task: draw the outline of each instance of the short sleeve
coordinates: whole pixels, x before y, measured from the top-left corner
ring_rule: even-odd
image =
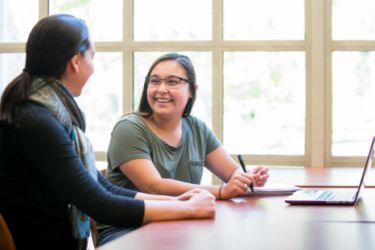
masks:
[[[219,147],[221,146],[221,144],[219,140],[212,130],[205,124],[203,122],[203,124],[205,128],[206,134],[207,146],[206,151],[208,155],[210,153]]]
[[[113,170],[117,168],[123,164],[131,160],[136,159],[146,159],[151,160],[151,151],[147,141],[147,138],[145,128],[140,123],[140,121],[137,122],[133,120],[126,118],[119,121],[115,126],[113,130],[111,135],[111,139],[108,151],[108,155],[109,167]]]
[[[219,140],[212,130],[205,123],[205,122],[193,116],[189,116],[188,121],[189,122],[191,127],[194,132],[195,136],[195,138],[200,144],[205,146],[205,151],[206,155],[213,151],[217,148],[221,146],[221,144]]]

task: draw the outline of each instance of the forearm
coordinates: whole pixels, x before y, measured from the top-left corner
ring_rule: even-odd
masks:
[[[182,201],[164,201],[147,200],[145,203],[145,208],[143,222],[144,224],[155,221],[176,220],[189,218],[193,218],[193,213],[185,203],[187,202]]]
[[[164,178],[159,178],[149,183],[141,185],[137,188],[143,192],[153,194],[167,195],[176,196],[195,188],[199,188],[202,186],[195,184],[193,184],[176,180]]]
[[[98,182],[109,192],[113,194],[130,197],[132,197],[134,198],[137,192],[133,190],[128,189],[117,186],[111,183],[103,176],[98,172]]]
[[[229,167],[222,167],[222,169],[220,173],[217,173],[217,170],[212,170],[213,173],[219,177],[222,181],[226,183],[230,181],[231,177],[237,172],[243,172],[241,168],[235,166],[231,166]],[[220,169],[219,170],[220,172]]]
[[[166,201],[171,200],[175,200],[175,197],[170,196],[166,195],[160,195],[150,194],[139,192],[135,195],[136,200],[137,199],[146,200],[161,200]]]
[[[218,199],[219,197],[219,190],[220,186],[216,185],[200,185],[188,183],[170,179],[161,179],[161,180],[154,184],[149,186],[150,193],[156,193],[164,195],[171,195],[173,196],[180,195],[185,192],[186,192],[195,188],[199,188],[204,189],[208,191],[212,194]],[[161,196],[164,197],[166,196]]]
[[[207,155],[205,164],[206,166],[209,170],[223,181],[227,183],[231,178],[236,171],[242,171],[239,165],[231,158],[229,154],[227,154],[223,147],[220,147],[215,150]]]

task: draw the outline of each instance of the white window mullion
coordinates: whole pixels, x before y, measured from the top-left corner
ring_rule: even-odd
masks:
[[[124,7],[123,14],[124,12],[123,25],[124,28],[123,33],[123,39],[122,43],[123,51],[123,93],[122,97],[123,103],[123,107],[122,111],[124,115],[125,114],[133,111],[133,69],[134,65],[133,58],[134,48],[129,44],[133,44],[133,0],[124,0]]]
[[[325,64],[325,140],[323,144],[322,144],[324,148],[325,152],[325,167],[332,167],[332,146],[331,148],[332,142],[332,53],[333,49],[332,45],[332,0],[328,0],[324,2],[325,6],[325,27],[324,25],[325,38],[324,42],[325,48],[325,56],[324,60]]]
[[[212,80],[212,116],[213,130],[218,137],[222,142],[223,136],[223,72],[223,52],[221,48],[223,46],[217,46],[212,52],[212,73],[213,77]],[[223,9],[223,0],[219,0],[217,1],[213,1],[213,6],[212,13],[213,11],[212,34],[212,40],[213,44],[223,44]]]
[[[306,41],[307,85],[306,91],[307,95],[306,128],[306,161],[305,165],[309,167],[321,167],[325,166],[325,118],[325,78],[325,31],[325,4],[326,0],[307,0],[306,5],[307,10],[306,35]]]
[[[217,46],[212,52],[212,122],[213,130],[219,139],[219,140],[223,141],[223,53],[222,46]],[[223,0],[213,0],[212,13],[212,42],[215,44],[223,44]],[[216,176],[212,175],[212,183],[219,184],[220,180]]]
[[[48,11],[49,0],[39,0],[39,19],[43,18],[44,17],[48,16],[49,12],[48,14],[49,9]]]

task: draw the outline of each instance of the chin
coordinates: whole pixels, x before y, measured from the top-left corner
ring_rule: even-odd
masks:
[[[78,91],[77,91],[71,94],[75,97],[79,97],[81,95],[82,91],[80,90]]]
[[[169,114],[169,112],[165,112],[158,110],[153,110],[153,113],[158,116],[163,117],[161,116],[165,117],[163,116],[168,116]]]

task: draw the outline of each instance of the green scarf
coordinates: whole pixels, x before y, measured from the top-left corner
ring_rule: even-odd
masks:
[[[57,79],[41,76],[32,78],[32,88],[29,99],[37,102],[43,105],[58,119],[65,129],[72,141],[72,143],[84,166],[94,179],[97,180],[97,170],[95,165],[94,154],[91,144],[84,133],[85,127],[85,122],[83,114],[79,108],[73,97],[67,89]],[[69,204],[68,209],[69,218],[73,236],[78,241],[78,249],[86,249],[86,241],[90,233],[90,218],[72,204]]]

